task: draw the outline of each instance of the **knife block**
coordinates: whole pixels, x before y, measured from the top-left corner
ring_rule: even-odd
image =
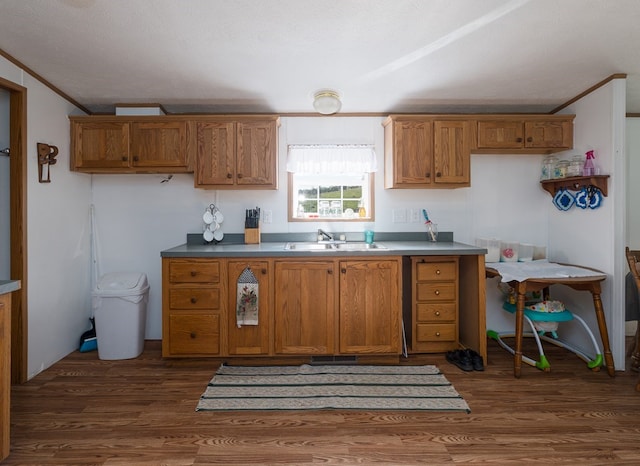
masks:
[[[257,228],[245,228],[244,232],[245,244],[258,244],[261,242],[260,239],[261,235],[260,234],[260,229],[259,227]]]

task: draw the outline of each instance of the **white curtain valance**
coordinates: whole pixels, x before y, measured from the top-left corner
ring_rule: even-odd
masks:
[[[377,162],[375,152],[372,145],[288,145],[287,171],[299,174],[315,174],[319,175],[354,174],[370,173],[377,171]]]

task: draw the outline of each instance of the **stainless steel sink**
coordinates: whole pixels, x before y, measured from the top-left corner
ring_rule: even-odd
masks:
[[[323,251],[332,249],[332,244],[327,243],[307,242],[290,242],[286,243],[284,248],[285,250],[308,251]]]
[[[381,245],[376,243],[356,242],[346,242],[348,243],[343,243],[335,245],[338,250],[359,251],[364,251],[378,249],[388,249]]]
[[[371,244],[364,242],[355,242],[333,243],[303,242],[290,242],[285,244],[284,250],[288,250],[317,252],[326,251],[366,251],[379,249],[380,250],[388,248],[376,243]]]

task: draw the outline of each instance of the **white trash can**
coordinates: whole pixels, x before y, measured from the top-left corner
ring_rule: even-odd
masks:
[[[148,294],[149,287],[146,275],[142,273],[121,272],[105,274],[101,277],[92,295],[96,332],[99,359],[108,360],[129,359],[138,357],[143,351],[145,335]]]

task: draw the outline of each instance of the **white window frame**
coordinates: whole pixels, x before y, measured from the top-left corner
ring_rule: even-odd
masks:
[[[375,177],[374,173],[377,169],[376,159],[373,147],[368,145],[290,145],[287,161],[288,181],[288,218],[290,222],[356,222],[361,221],[369,222],[374,220],[374,185]],[[301,201],[298,197],[299,189],[301,184],[317,186],[362,186],[362,196],[361,201],[355,209],[347,210],[337,215],[332,211],[328,214],[319,212],[320,208],[318,203],[316,212],[306,212],[301,216],[298,210]],[[364,209],[364,216],[360,216],[359,208],[360,204]],[[345,198],[340,200],[348,202],[353,199]]]

